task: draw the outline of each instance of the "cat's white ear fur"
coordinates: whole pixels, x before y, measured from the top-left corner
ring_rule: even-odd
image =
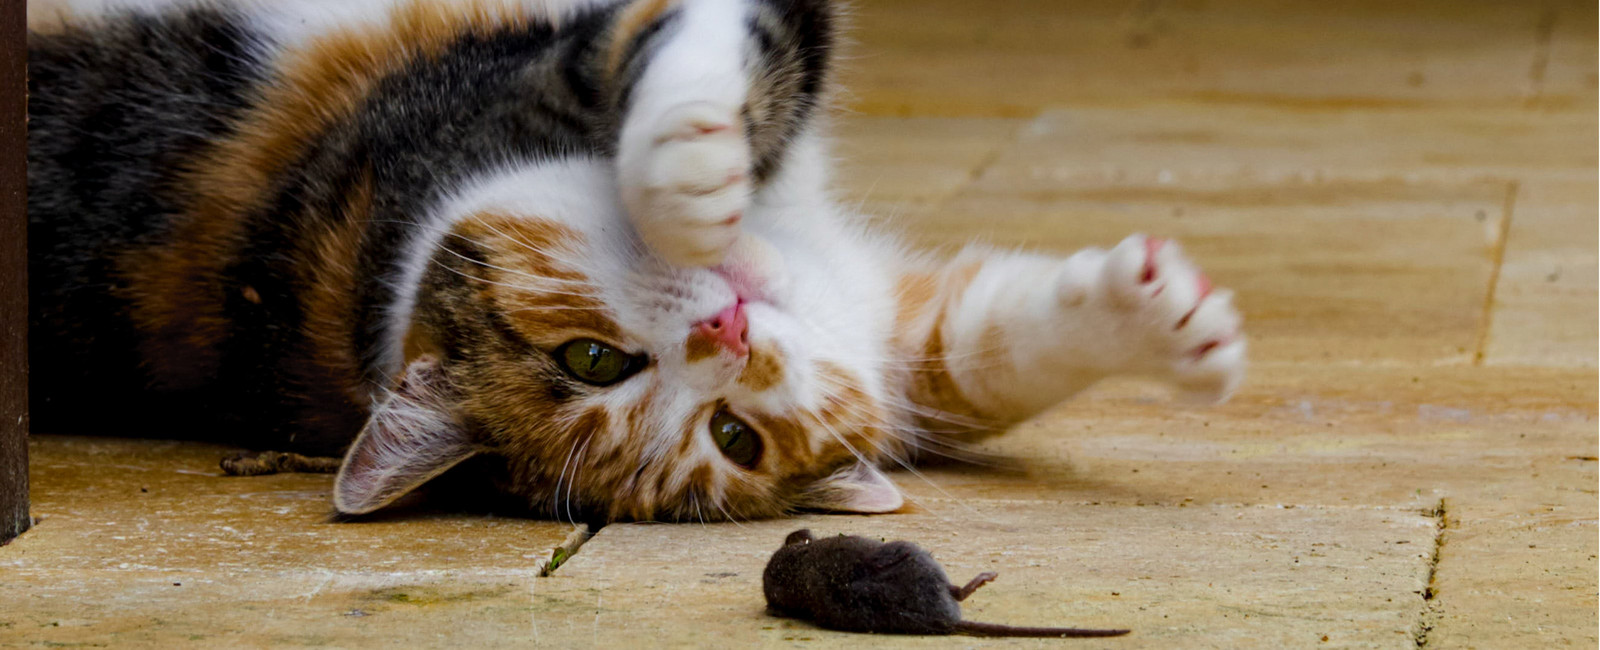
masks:
[[[375,407],[365,426],[347,453],[338,473],[334,489],[334,503],[339,513],[364,514],[383,507],[476,453],[478,448],[458,423],[449,404],[446,380],[436,357],[422,356],[409,363],[398,388]]]
[[[900,490],[881,470],[867,463],[857,463],[820,480],[802,494],[798,505],[805,509],[868,514],[893,512],[904,506],[904,498]]]

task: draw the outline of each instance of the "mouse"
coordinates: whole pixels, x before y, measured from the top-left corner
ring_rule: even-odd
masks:
[[[808,528],[789,533],[783,546],[774,553],[763,574],[763,589],[771,614],[810,621],[828,629],[856,632],[925,635],[952,635],[1030,637],[1108,637],[1128,634],[1131,630],[1036,627],[1019,627],[963,620],[959,602],[998,576],[992,572],[981,573],[963,586],[952,584],[940,564],[924,549],[908,541],[885,542],[858,536],[815,537]]]

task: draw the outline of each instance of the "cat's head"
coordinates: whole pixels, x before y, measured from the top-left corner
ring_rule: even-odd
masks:
[[[773,231],[767,237],[745,236],[724,264],[714,269],[675,269],[646,252],[615,207],[585,202],[497,200],[492,189],[461,210],[422,271],[403,347],[404,368],[348,454],[336,486],[336,504],[343,512],[360,513],[379,508],[471,455],[492,454],[505,459],[508,490],[552,515],[641,520],[743,519],[778,515],[798,508],[877,513],[901,507],[900,491],[864,458],[877,459],[894,452],[896,424],[884,396],[886,343],[893,325],[892,307],[872,298],[879,282],[860,249],[810,233]]]

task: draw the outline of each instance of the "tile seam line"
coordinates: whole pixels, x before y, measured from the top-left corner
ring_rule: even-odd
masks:
[[[1543,98],[1545,81],[1548,68],[1554,32],[1560,17],[1560,12],[1552,2],[1545,2],[1536,25],[1536,38],[1533,57],[1528,70],[1529,91],[1523,102],[1525,108],[1535,108]]]
[[[1497,231],[1496,241],[1492,253],[1491,268],[1486,293],[1480,313],[1478,333],[1475,341],[1472,365],[1478,367],[1485,365],[1487,349],[1490,339],[1497,291],[1500,280],[1518,194],[1520,193],[1520,180],[1511,180],[1507,184]]]
[[[1452,528],[1448,499],[1440,498],[1431,514],[1437,520],[1431,555],[1429,559],[1422,595],[1423,603],[1413,627],[1413,643],[1416,648],[1425,648],[1428,644],[1431,633],[1438,625],[1443,617],[1442,606],[1438,599],[1438,592],[1436,588],[1437,572],[1442,559],[1442,551],[1447,541],[1447,536]]]
[[[552,576],[556,571],[577,556],[583,546],[597,534],[600,530],[592,530],[588,524],[579,524],[570,532],[560,545],[550,549],[550,558],[539,564],[537,576],[541,578]]]
[[[912,500],[920,503],[937,502],[951,502],[1009,504],[1065,505],[1092,507],[1133,508],[1216,508],[1246,510],[1303,510],[1388,512],[1429,514],[1437,510],[1437,506],[1417,504],[1404,505],[1364,504],[1349,505],[1284,503],[1280,504],[1225,502],[1184,505],[1148,502],[1141,506],[1131,503],[1117,503],[1039,499],[954,498],[932,497],[918,497]]]
[[[930,203],[930,208],[936,209],[943,206],[975,184],[1001,159],[1004,154],[1018,144],[1024,129],[1040,120],[1044,112],[1036,111],[1030,117],[1014,120],[1017,122],[999,142],[968,170],[966,177],[959,184],[940,194]]]

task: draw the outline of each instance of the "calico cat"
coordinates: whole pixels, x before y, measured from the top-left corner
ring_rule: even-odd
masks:
[[[825,112],[839,16],[828,0],[391,0],[204,3],[145,1],[118,8],[73,4],[30,36],[29,185],[33,420],[38,431],[198,436],[265,449],[344,455],[333,499],[342,513],[370,513],[471,457],[478,473],[538,512],[612,520],[746,519],[806,509],[878,513],[901,508],[903,496],[878,466],[949,450],[1033,415],[1112,374],[1148,374],[1208,399],[1224,399],[1243,377],[1246,347],[1228,291],[1216,290],[1171,242],[1139,236],[1065,258],[971,247],[947,260],[913,252],[867,226],[830,197]]]

